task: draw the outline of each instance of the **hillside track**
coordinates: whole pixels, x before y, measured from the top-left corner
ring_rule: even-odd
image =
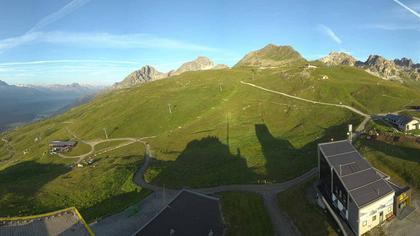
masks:
[[[242,81],[240,81],[241,83],[242,84],[250,86],[264,91],[280,95],[294,99],[314,104],[343,108],[351,111],[352,112],[364,117],[364,119],[358,126],[355,130],[355,131],[360,133],[361,132],[365,129],[366,124],[371,120],[371,115],[365,113],[353,107],[347,105],[330,103],[325,102],[321,102],[303,98],[295,96],[285,93],[269,89],[250,83]]]
[[[68,132],[69,133],[76,139],[80,142],[84,143],[90,146],[91,150],[87,153],[80,155],[74,156],[70,156],[59,153],[58,155],[63,158],[70,159],[78,159],[77,163],[79,163],[85,159],[85,158],[90,156],[94,154],[98,155],[111,151],[130,145],[134,143],[139,142],[145,144],[147,143],[143,140],[154,138],[156,136],[145,137],[135,138],[131,137],[121,138],[113,138],[94,140],[87,141],[81,139],[73,133],[70,129],[66,128]],[[108,142],[112,142],[115,141],[128,141],[126,142],[118,145],[114,147],[106,148],[97,152],[95,148],[96,145]]]

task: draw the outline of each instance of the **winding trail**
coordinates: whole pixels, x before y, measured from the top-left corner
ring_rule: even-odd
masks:
[[[90,156],[93,154],[98,155],[111,151],[130,145],[134,143],[139,142],[143,143],[145,145],[144,139],[148,139],[156,137],[155,136],[136,138],[129,137],[125,138],[112,138],[86,141],[80,138],[73,132],[68,128],[66,127],[67,132],[73,136],[73,137],[81,142],[86,144],[90,146],[91,150],[87,153],[75,156],[70,156],[60,153],[57,154],[62,158],[69,159],[78,159],[77,163],[79,163],[85,159],[85,158]],[[128,141],[114,147],[106,148],[97,152],[95,148],[96,145],[103,143],[109,142],[113,142],[114,141]]]
[[[264,91],[288,97],[294,99],[314,104],[324,105],[327,106],[331,106],[348,109],[352,112],[364,117],[364,119],[355,130],[356,132],[360,132],[364,130],[366,125],[371,118],[371,116],[353,107],[347,105],[330,103],[325,102],[321,102],[303,98],[295,96],[285,93],[269,89],[250,83],[242,81],[241,80],[241,84],[247,85]]]

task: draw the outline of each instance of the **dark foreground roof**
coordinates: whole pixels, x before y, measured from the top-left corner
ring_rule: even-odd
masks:
[[[74,236],[93,235],[91,230],[79,213],[76,208],[70,208],[59,211],[40,215],[26,217],[4,218],[0,218],[0,236],[17,236],[21,235],[42,236],[51,236],[55,235],[70,236]]]
[[[319,149],[324,155],[328,163],[332,166],[353,199],[359,208],[385,196],[394,191],[384,179],[380,177],[376,171],[360,154],[348,140],[319,144]]]
[[[216,198],[187,190],[181,190],[179,194],[157,215],[149,222],[138,231],[135,235],[141,236],[158,235],[171,235],[171,230],[174,236],[180,235],[185,236],[208,236],[211,231],[213,236],[223,235],[224,228],[221,215],[219,200]]]

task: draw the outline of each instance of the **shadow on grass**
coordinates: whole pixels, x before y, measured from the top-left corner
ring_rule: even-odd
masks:
[[[17,164],[0,171],[0,214],[1,216],[30,214],[42,212],[42,209],[37,209],[34,203],[37,192],[46,184],[53,180],[57,177],[70,171],[70,168],[61,164],[43,164],[33,161],[25,161]]]
[[[373,151],[373,155],[370,155],[370,159],[373,164],[377,165],[376,167],[380,169],[384,168],[388,168],[392,171],[399,177],[401,177],[404,181],[417,188],[420,188],[420,150],[415,148],[405,147],[394,145],[384,142],[375,140],[371,140],[367,141],[363,140],[363,141],[357,143],[357,146],[363,150],[369,152]],[[375,155],[375,152],[383,153],[385,155]],[[364,149],[365,146],[368,149]]]
[[[174,187],[193,187],[216,186],[222,184],[240,183],[252,181],[255,177],[255,173],[247,166],[246,161],[241,155],[238,148],[236,154],[231,153],[228,146],[224,144],[217,137],[209,136],[198,140],[194,140],[187,144],[186,148],[181,152],[176,161],[167,162],[163,161],[153,160],[155,163],[160,162],[156,165],[161,167],[160,172],[153,180],[154,183]]]
[[[116,213],[121,212],[127,208],[141,201],[149,195],[153,191],[145,189],[138,191],[133,191],[119,194],[111,197],[93,206],[86,208],[79,209],[81,213],[87,222],[91,222],[97,219],[105,217]]]
[[[376,140],[369,140],[371,141],[367,141],[363,142],[363,144],[375,150],[383,153],[389,156],[392,156],[406,161],[410,161],[415,162],[419,164],[420,162],[420,149],[415,148],[405,147],[399,146]]]
[[[255,131],[257,138],[260,143],[266,162],[267,177],[269,180],[278,182],[293,178],[304,173],[317,165],[317,144],[330,141],[331,139],[338,140],[346,139],[347,124],[354,122],[354,120],[350,120],[336,126],[332,126],[324,130],[324,135],[321,137],[307,144],[301,148],[295,148],[287,139],[278,138],[273,136],[266,124],[255,124]]]

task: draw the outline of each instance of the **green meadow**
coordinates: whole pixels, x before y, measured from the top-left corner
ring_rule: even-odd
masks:
[[[95,157],[95,167],[71,168],[76,161],[46,154],[48,142],[52,140],[73,138],[72,133],[82,141],[105,139],[103,128],[107,129],[109,138],[141,137],[156,136],[147,140],[151,145],[153,157],[151,164],[145,175],[147,181],[169,187],[199,187],[238,183],[263,183],[280,182],[297,177],[317,165],[316,143],[346,138],[347,124],[357,125],[362,121],[361,117],[345,109],[307,103],[263,91],[240,83],[244,81],[271,89],[314,100],[349,105],[371,114],[398,110],[405,105],[420,103],[420,95],[416,89],[399,83],[381,80],[361,70],[345,66],[328,67],[321,65],[315,69],[308,69],[300,65],[265,70],[242,68],[191,72],[131,88],[104,92],[88,103],[73,109],[61,115],[24,126],[12,131],[2,133],[1,138],[9,139],[14,153],[11,158],[11,151],[4,142],[0,142],[0,215],[5,216],[35,214],[75,205],[91,220],[118,211],[142,199],[147,193],[132,183],[132,177],[143,161],[143,145],[136,143]],[[82,144],[72,151],[70,155],[79,155],[91,149]],[[97,150],[120,144],[120,142],[99,144]],[[125,203],[120,205],[109,204],[115,200]],[[328,79],[322,80],[322,75],[327,75]],[[395,171],[399,175],[404,171]]]

